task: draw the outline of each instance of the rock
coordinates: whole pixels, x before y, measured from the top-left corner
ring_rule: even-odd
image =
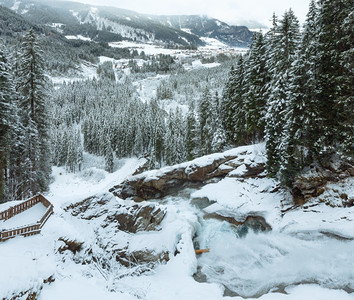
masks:
[[[259,175],[265,171],[265,164],[263,163],[260,164],[254,165],[246,165],[247,171],[248,172],[244,173],[242,177],[247,179],[248,178],[256,178],[254,177],[262,178],[266,176],[261,176]]]
[[[351,199],[347,199],[342,202],[343,206],[344,207],[345,207],[349,208],[354,206],[354,198],[349,198]]]
[[[230,155],[215,159],[210,159],[210,162],[206,164],[198,164],[193,161],[172,167],[165,168],[158,171],[151,171],[132,177],[121,184],[113,187],[109,191],[115,195],[123,199],[132,199],[137,202],[143,200],[154,199],[158,199],[171,194],[180,189],[190,185],[195,185],[196,183],[203,184],[204,182],[213,178],[223,178],[240,165],[245,164],[247,170],[240,176],[244,178],[265,177],[260,173],[264,173],[265,163],[257,163],[250,161],[246,164],[240,161],[244,159],[236,159],[239,155]],[[243,155],[249,154],[245,152]]]
[[[133,266],[146,264],[151,266],[156,264],[157,263],[161,263],[169,261],[169,254],[168,252],[164,252],[156,253],[152,250],[142,250],[131,252],[130,252],[125,249],[115,250],[116,260],[117,261],[126,267],[130,267]]]
[[[225,221],[233,225],[238,226],[244,225],[254,230],[255,231],[263,231],[261,232],[273,230],[269,224],[268,224],[262,216],[247,216],[244,220],[240,221],[237,220],[233,217],[227,216],[223,216],[217,213],[214,213],[210,214],[206,214],[203,219],[216,219],[221,221]]]
[[[242,166],[245,169],[244,172],[239,172],[241,173],[235,172],[237,173],[230,172],[230,173],[229,177],[242,178],[246,179],[251,178],[264,178],[265,176],[265,172],[264,174],[265,169],[265,165],[264,163],[261,163],[257,164],[249,164],[239,165],[238,167]]]
[[[104,215],[107,215],[101,225],[105,228],[107,226],[112,223],[116,225],[117,229],[127,232],[134,233],[141,231],[147,231],[156,230],[164,218],[167,211],[161,209],[157,204],[152,203],[148,204],[124,205],[118,204],[115,198],[110,194],[102,194],[104,195],[90,197],[78,203],[72,204],[65,208],[65,210],[70,212],[74,216],[80,217],[82,219],[89,220],[100,217]]]
[[[112,214],[108,215],[102,225],[102,227],[105,227],[112,223],[115,223],[118,229],[127,232],[131,233],[135,233],[141,231],[149,231],[156,230],[164,218],[166,213],[167,212],[160,208],[156,208],[155,204],[150,204],[141,206],[137,204],[127,208],[125,212],[116,211]]]
[[[64,243],[64,245],[60,247],[59,247],[58,251],[61,255],[64,251],[68,250],[72,252],[74,254],[81,251],[84,243],[83,242],[79,242],[75,240],[66,239],[62,237],[58,239]]]
[[[325,187],[328,183],[334,182],[338,182],[352,176],[353,171],[353,163],[349,160],[341,159],[335,156],[322,161],[320,165],[313,165],[294,178],[292,190],[292,194],[294,198],[294,204],[302,205],[306,202],[313,197],[317,197],[324,193]]]
[[[72,216],[79,216],[83,219],[90,220],[93,218],[95,218],[99,217],[108,212],[108,209],[103,208],[109,201],[112,195],[108,194],[104,194],[100,196],[93,196],[85,199],[77,203],[72,204],[63,209],[66,211],[71,211]],[[94,209],[97,208],[99,209]]]

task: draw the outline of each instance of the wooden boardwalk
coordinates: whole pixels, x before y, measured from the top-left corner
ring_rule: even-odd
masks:
[[[39,203],[41,203],[47,208],[42,218],[34,223],[19,227],[10,229],[6,229],[0,230],[0,242],[4,241],[16,236],[20,235],[25,236],[29,236],[39,234],[42,228],[46,222],[53,213],[53,206],[45,197],[39,194],[21,203],[7,209],[7,210],[0,212],[0,221],[4,221],[9,219],[16,215],[21,213]]]

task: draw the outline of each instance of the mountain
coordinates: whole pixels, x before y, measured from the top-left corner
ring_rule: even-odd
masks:
[[[16,12],[26,20],[38,25],[40,24],[54,28],[64,35],[81,35],[97,42],[109,42],[125,40],[129,40],[141,42],[151,42],[168,46],[201,46],[205,44],[203,40],[204,37],[214,38],[228,45],[246,47],[250,42],[252,34],[245,26],[231,26],[218,20],[204,16],[199,16],[195,15],[189,16],[184,15],[180,16],[163,16],[145,15],[132,11],[111,7],[107,7],[95,6],[73,2],[60,1],[56,1],[48,3],[44,1],[22,0],[0,0],[0,4]]]
[[[231,26],[225,23],[213,18],[207,16],[193,15],[177,15],[173,16],[150,16],[157,21],[166,26],[179,29],[195,35],[201,38],[203,37],[207,37],[216,39],[230,46],[248,46],[251,40],[252,36],[252,32],[245,26]]]

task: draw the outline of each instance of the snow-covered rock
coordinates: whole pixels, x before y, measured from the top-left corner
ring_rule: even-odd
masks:
[[[220,178],[224,177],[231,172],[232,175],[247,178],[257,176],[264,172],[264,157],[260,155],[259,151],[264,151],[264,144],[253,146],[247,146],[241,147],[221,153],[212,154],[196,159],[192,161],[156,170],[146,172],[132,177],[126,180],[121,184],[109,189],[113,194],[123,199],[132,198],[138,202],[144,200],[156,198],[161,198],[189,184],[202,183],[213,178]],[[236,167],[239,173],[232,173]],[[242,173],[237,167],[243,166]]]

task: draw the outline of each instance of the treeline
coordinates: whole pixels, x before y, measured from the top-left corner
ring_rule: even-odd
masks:
[[[176,73],[161,81],[157,89],[157,96],[156,94],[157,100],[172,99],[181,104],[189,105],[193,104],[195,108],[198,104],[198,101],[201,97],[205,89],[209,89],[212,93],[218,92],[220,95],[227,80],[228,75],[231,65],[236,62],[234,58],[219,66],[212,68],[204,68],[187,71],[183,69],[179,69]]]
[[[48,130],[50,122],[48,118],[48,114],[46,102],[48,97],[44,69],[43,54],[36,39],[34,31],[31,29],[25,36],[20,47],[12,53],[8,53],[4,47],[4,43],[0,40],[0,201],[26,198],[38,192],[47,191],[51,170],[51,155]]]
[[[222,107],[224,117],[223,124],[229,141],[239,144],[245,144],[265,138],[267,154],[267,168],[269,176],[277,176],[286,184],[290,184],[295,174],[304,167],[315,161],[319,162],[335,152],[352,155],[354,150],[354,137],[353,60],[353,28],[354,20],[352,0],[321,0],[316,2],[311,1],[303,31],[299,31],[299,23],[292,10],[287,11],[280,20],[274,15],[272,28],[266,35],[255,33],[248,54],[239,60],[230,73],[228,82],[224,91]]]
[[[52,98],[50,111],[52,115],[51,139],[53,147],[53,163],[58,166],[66,166],[69,171],[75,172],[81,169],[83,151],[105,157],[105,167],[108,172],[113,172],[113,158],[118,157],[143,156],[148,159],[150,168],[179,163],[197,156],[219,150],[226,144],[220,121],[220,102],[218,96],[213,97],[207,89],[199,100],[196,109],[192,108],[186,117],[179,109],[168,112],[160,108],[159,102],[155,98],[148,102],[143,102],[137,97],[135,89],[128,77],[117,82],[106,77],[100,81],[95,79],[65,84],[59,89],[55,91]]]

